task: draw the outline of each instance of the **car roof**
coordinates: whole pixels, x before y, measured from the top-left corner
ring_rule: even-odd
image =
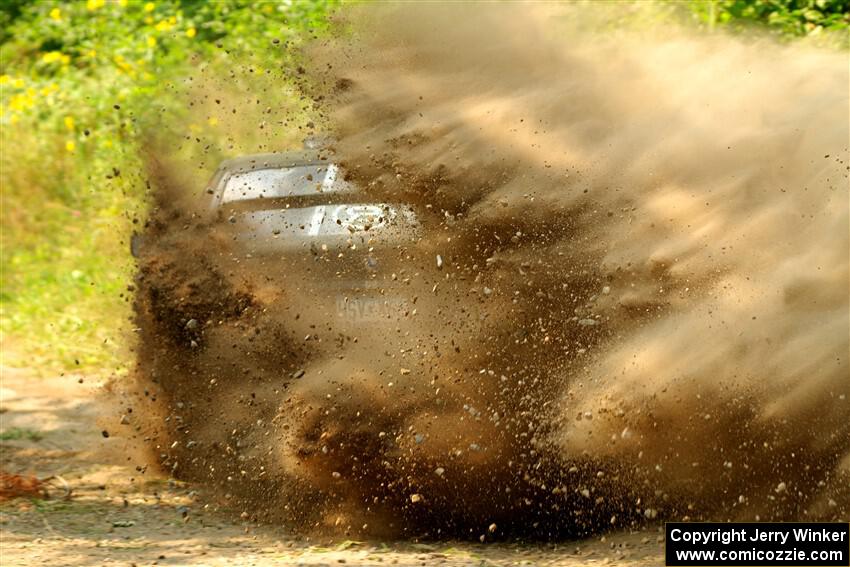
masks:
[[[299,150],[301,151],[278,153],[266,153],[243,155],[223,161],[218,168],[230,173],[264,169],[284,168],[307,165],[332,164],[327,153],[314,150]]]

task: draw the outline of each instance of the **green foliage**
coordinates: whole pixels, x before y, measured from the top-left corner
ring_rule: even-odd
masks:
[[[762,25],[781,36],[788,37],[817,36],[823,34],[835,34],[840,44],[847,45],[847,35],[850,30],[850,0],[695,0],[689,5],[699,19],[710,27],[724,26],[736,29],[750,29],[754,25]]]
[[[121,362],[128,325],[132,264],[127,253],[130,233],[145,216],[147,176],[142,150],[151,133],[178,132],[181,140],[187,132],[211,147],[233,144],[234,133],[217,126],[220,114],[205,108],[205,115],[187,110],[188,95],[204,71],[207,77],[228,77],[234,92],[250,92],[277,81],[277,97],[297,98],[295,89],[261,72],[265,68],[283,69],[296,63],[298,45],[308,36],[324,31],[333,2],[306,0],[256,3],[233,0],[210,2],[196,0],[23,2],[7,0],[0,7],[0,188],[0,239],[0,324],[4,364],[36,367],[48,371],[83,368],[123,370]],[[200,161],[198,148],[191,148],[187,157]],[[198,175],[206,175],[212,164],[205,163]]]

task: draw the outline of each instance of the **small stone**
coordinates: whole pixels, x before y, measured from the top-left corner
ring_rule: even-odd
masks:
[[[189,330],[193,330],[197,328],[199,324],[197,320],[193,318],[188,321],[185,326],[185,329]]]
[[[781,482],[775,487],[775,492],[779,494],[786,492],[787,486],[785,482]]]
[[[120,420],[120,424],[124,425],[128,425],[130,422],[128,416],[125,414],[124,416],[123,414]]]
[[[305,375],[305,371],[304,369],[300,369],[298,370],[292,374],[292,379],[298,379]]]
[[[584,326],[594,326],[598,325],[598,321],[594,319],[588,318],[584,318],[586,319],[580,319],[578,322],[579,325]]]
[[[418,494],[412,494],[410,495],[410,499],[412,503],[418,503],[422,501],[422,499],[421,495],[417,493]]]
[[[444,475],[445,471],[446,470],[442,467],[437,467],[434,471],[434,473],[438,476],[442,477]]]
[[[441,256],[441,255],[438,254],[436,257],[436,265],[438,269],[442,269],[443,265],[443,260]]]
[[[494,523],[493,523],[488,527],[488,531],[493,534],[496,530],[497,529],[497,525]]]

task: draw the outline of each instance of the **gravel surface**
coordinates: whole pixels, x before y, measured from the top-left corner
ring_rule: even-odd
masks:
[[[118,435],[103,436],[103,431],[119,431],[121,414],[102,385],[77,375],[42,379],[14,369],[3,368],[0,386],[0,429],[3,433],[1,469],[7,472],[45,477],[58,474],[69,483],[73,493],[67,500],[59,489],[50,489],[48,499],[20,498],[0,503],[1,561],[4,566],[33,565],[259,565],[581,565],[604,564],[629,565],[663,565],[663,547],[658,526],[639,533],[612,533],[592,539],[551,544],[480,544],[465,542],[397,542],[328,540],[295,536],[278,528],[251,524],[205,506],[198,487],[172,481],[149,470],[141,472],[145,458],[143,449],[131,447]]]

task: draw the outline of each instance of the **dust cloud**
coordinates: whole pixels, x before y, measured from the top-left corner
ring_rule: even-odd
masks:
[[[392,237],[364,226],[337,240],[272,249],[245,237],[245,224],[227,212],[210,215],[154,160],[150,172],[157,199],[138,264],[139,401],[150,422],[144,433],[161,467],[178,477],[206,484],[212,499],[252,520],[282,522],[299,529],[353,534],[476,538],[576,536],[658,519],[847,519],[850,505],[850,376],[848,173],[848,68],[846,54],[776,45],[767,41],[678,33],[593,33],[581,30],[582,9],[544,5],[429,5],[350,9],[341,38],[312,48],[307,73],[335,140],[316,160],[338,165],[346,183],[360,187],[366,201],[408,207],[418,223]],[[365,297],[382,307],[373,318],[362,317]]]

